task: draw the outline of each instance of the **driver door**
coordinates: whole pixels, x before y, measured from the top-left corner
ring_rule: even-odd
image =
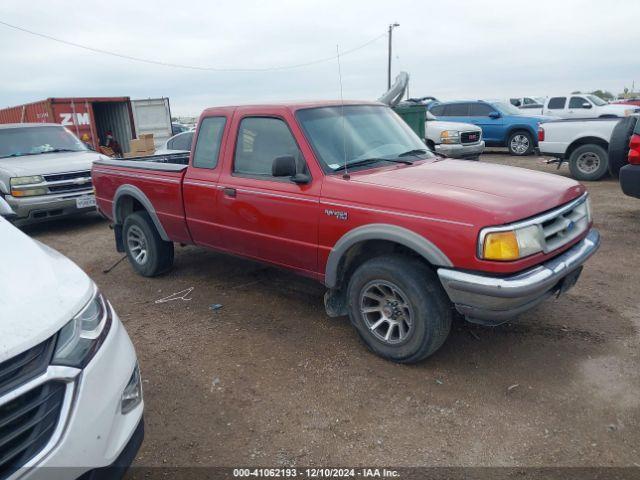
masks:
[[[264,116],[236,114],[233,121],[232,133],[229,145],[234,149],[231,155],[227,155],[227,163],[219,181],[221,192],[219,207],[220,221],[225,249],[233,253],[290,268],[312,277],[317,273],[319,198],[322,176],[309,169],[306,159],[290,126],[295,123],[284,118],[289,114],[284,110],[281,115]],[[272,165],[275,158],[291,154],[297,161],[298,173],[310,173],[311,181],[306,184],[296,184],[286,177],[276,177],[272,175]]]

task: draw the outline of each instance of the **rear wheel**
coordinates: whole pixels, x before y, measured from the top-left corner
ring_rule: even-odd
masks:
[[[534,147],[534,143],[532,135],[528,132],[524,131],[517,131],[512,133],[509,137],[507,145],[509,151],[512,155],[521,156],[529,155],[533,151]]]
[[[609,171],[614,177],[619,177],[619,170],[628,163],[629,141],[637,122],[637,117],[630,116],[622,119],[617,123],[612,132],[608,149]]]
[[[358,333],[370,350],[386,359],[401,363],[412,363],[420,361],[438,350],[449,334],[452,318],[450,303],[435,273],[422,263],[408,257],[397,255],[390,255],[374,258],[364,263],[353,273],[348,286],[349,315],[352,323]]]
[[[166,271],[172,266],[174,257],[174,248],[173,243],[162,240],[149,214],[145,211],[138,211],[126,217],[123,227],[123,241],[128,259],[135,271],[143,276],[150,277],[158,275]]]
[[[575,179],[582,181],[597,181],[607,174],[608,170],[608,156],[606,150],[601,146],[594,144],[587,144],[576,148],[571,154],[569,160],[569,166],[571,174]]]

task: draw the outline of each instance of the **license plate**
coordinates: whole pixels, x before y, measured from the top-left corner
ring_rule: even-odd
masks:
[[[76,207],[80,209],[81,208],[97,207],[96,206],[96,201],[95,196],[83,196],[85,197],[80,197],[76,198]]]
[[[560,289],[559,290],[558,295],[561,295],[565,293],[574,286],[577,282],[582,270],[582,266],[572,272],[563,279],[560,285]]]

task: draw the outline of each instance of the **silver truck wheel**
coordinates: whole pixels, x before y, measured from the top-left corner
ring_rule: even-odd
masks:
[[[509,149],[512,154],[519,156],[526,155],[531,151],[532,147],[532,142],[529,135],[523,132],[517,132],[511,136],[509,140]]]
[[[401,343],[407,339],[413,332],[413,313],[411,305],[406,300],[407,296],[398,286],[388,281],[376,280],[370,282],[361,290],[360,299],[360,309],[366,325],[377,339],[391,345]]]
[[[131,252],[133,260],[140,265],[144,265],[148,259],[147,250],[147,244],[148,242],[144,233],[138,226],[132,225],[127,232],[127,244],[130,252]]]

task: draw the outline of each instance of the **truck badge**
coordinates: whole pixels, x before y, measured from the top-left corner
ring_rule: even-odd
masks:
[[[348,218],[348,212],[344,211],[340,211],[328,209],[325,209],[325,213],[327,216],[331,216],[335,217],[339,220],[347,220]]]

